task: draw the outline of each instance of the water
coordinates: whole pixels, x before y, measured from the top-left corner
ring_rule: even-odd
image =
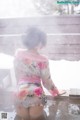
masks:
[[[65,101],[58,101],[60,102],[54,101],[53,103],[55,104],[49,103],[49,106],[47,105],[44,110],[46,112],[47,116],[48,119],[46,120],[80,120],[80,104],[74,104],[67,102],[69,101],[63,100]],[[3,110],[5,111],[0,111],[0,120],[14,120],[15,114],[16,116],[15,110],[9,111],[11,110],[5,110],[7,111]],[[4,115],[5,117],[7,112],[7,118],[4,118]],[[2,119],[2,114],[4,114],[3,117]],[[50,102],[52,101],[47,101]]]

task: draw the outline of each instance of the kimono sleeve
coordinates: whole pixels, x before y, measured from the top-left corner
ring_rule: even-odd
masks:
[[[59,93],[58,89],[57,88],[53,82],[51,77],[49,65],[49,61],[48,60],[46,61],[42,64],[41,71],[41,75],[43,86],[50,92],[53,97],[57,96]]]
[[[47,59],[42,65],[41,74],[42,82],[44,87],[48,90],[54,89],[55,87],[55,86],[52,80],[49,66],[49,61]]]

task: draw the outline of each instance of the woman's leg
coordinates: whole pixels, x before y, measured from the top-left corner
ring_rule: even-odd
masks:
[[[16,114],[17,114],[15,118],[15,120],[26,120],[24,119],[29,120],[29,108],[26,108],[22,106],[17,106],[16,109]]]
[[[35,106],[29,108],[29,110],[30,120],[45,120],[44,112],[43,108],[45,107],[39,105],[35,105]]]

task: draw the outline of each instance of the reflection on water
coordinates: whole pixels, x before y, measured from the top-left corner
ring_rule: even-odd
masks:
[[[76,104],[70,104],[68,105],[69,106],[64,106],[63,110],[58,109],[57,112],[56,116],[56,120],[80,120],[80,107]],[[67,107],[67,111],[66,108],[66,107]]]
[[[80,115],[80,105],[72,104],[70,104],[68,108],[70,109],[68,109],[69,113],[69,114],[74,115]]]
[[[80,120],[80,104],[73,104],[68,102],[70,101],[58,101],[60,102],[56,102],[55,106],[50,106],[49,111],[49,120]]]

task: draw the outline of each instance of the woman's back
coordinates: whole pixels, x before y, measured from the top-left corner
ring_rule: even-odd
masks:
[[[17,71],[16,75],[17,73],[17,78],[18,82],[25,82],[32,83],[37,82],[38,84],[41,80],[41,73],[42,69],[46,69],[47,65],[47,58],[45,56],[41,55],[38,53],[36,53],[36,54],[32,52],[28,52],[27,50],[23,49],[22,50],[18,50],[16,55],[15,58],[15,62],[14,60],[15,64],[16,68],[17,68],[16,73]]]
[[[57,96],[59,92],[58,91],[52,80],[50,75],[49,64],[48,59],[44,56],[39,54],[38,51],[40,51],[46,44],[46,37],[47,37],[46,33],[45,33],[37,28],[33,28],[35,27],[28,29],[28,30],[24,36],[23,43],[28,50],[24,49],[20,50],[18,50],[15,56],[14,64],[15,72],[17,83],[17,87],[19,88],[17,92],[17,96],[15,101],[15,105],[17,110],[17,114],[22,118],[26,118],[27,117],[31,119],[29,120],[40,118],[40,116],[43,116],[43,111],[44,105],[48,105],[46,103],[46,97],[43,89],[43,86],[50,92],[53,96]],[[43,84],[43,85],[42,87],[41,80]],[[42,118],[40,119],[42,120]],[[33,107],[34,106],[36,107]],[[20,108],[22,109],[19,109]]]

